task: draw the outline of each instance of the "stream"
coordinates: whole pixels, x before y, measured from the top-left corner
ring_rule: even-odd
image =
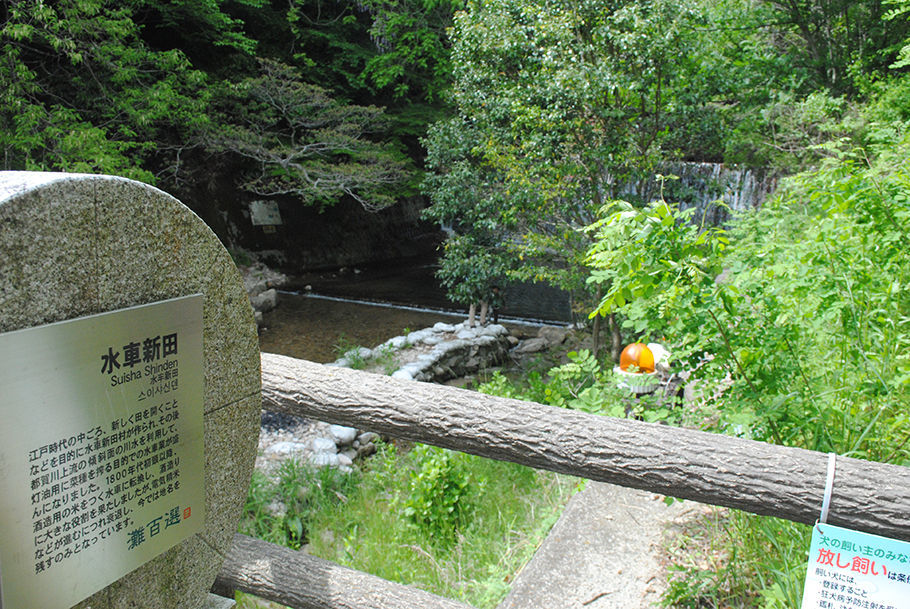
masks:
[[[279,294],[279,304],[275,310],[265,313],[263,328],[260,332],[261,351],[272,352],[320,363],[333,362],[346,350],[354,346],[374,347],[393,337],[442,322],[454,324],[466,320],[468,310],[449,301],[435,277],[436,260],[431,258],[412,258],[377,265],[310,273],[290,277],[288,283]],[[555,289],[541,285],[513,285],[507,287],[500,321],[510,326],[549,323],[564,324],[571,321],[567,296]]]
[[[343,351],[354,346],[374,347],[393,337],[404,333],[405,329],[416,330],[432,326],[438,322],[457,323],[465,318],[465,314],[451,314],[374,303],[354,302],[332,298],[285,293],[280,293],[278,308],[264,314],[264,324],[260,334],[260,347],[262,351],[281,354],[320,363],[334,362]]]

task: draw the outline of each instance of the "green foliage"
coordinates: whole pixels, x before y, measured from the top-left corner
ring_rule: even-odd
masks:
[[[848,141],[857,139],[864,125],[854,105],[850,104],[846,97],[833,97],[825,91],[813,91],[807,95],[799,94],[789,91],[777,91],[741,125],[736,127],[736,135],[730,138],[727,153],[733,159],[738,161],[742,154],[748,154],[747,161],[777,168],[778,171],[793,172],[810,168],[822,158],[830,155],[827,144],[836,140]],[[749,148],[747,152],[736,147]]]
[[[910,3],[906,0],[886,0],[886,4],[894,7],[885,14],[884,19],[889,21],[900,18],[906,20],[910,12]],[[905,67],[910,65],[910,43],[905,39],[896,61],[890,67],[895,69]]]
[[[424,217],[449,226],[457,233],[469,234],[487,245],[493,245],[501,238],[507,218],[502,217],[501,212],[508,202],[508,195],[498,172],[484,164],[478,149],[482,142],[483,133],[469,122],[458,117],[432,124],[424,143],[427,148],[426,166],[430,171],[424,179],[423,190],[431,199],[432,205],[424,211]]]
[[[457,101],[460,110],[490,134],[482,143],[485,160],[505,172],[513,186],[543,191],[536,199],[551,200],[580,193],[596,198],[594,185],[607,185],[607,171],[615,178],[630,164],[641,168],[664,129],[664,89],[689,58],[685,31],[692,16],[690,2],[609,3],[596,1],[574,4],[498,0],[458,14],[453,34]]]
[[[478,390],[487,394],[524,400],[577,410],[584,412],[620,418],[633,418],[650,422],[681,423],[684,413],[673,404],[656,404],[655,396],[632,397],[627,389],[620,386],[620,379],[588,350],[566,353],[568,362],[551,368],[545,375],[534,371],[518,380],[510,380],[497,370],[487,382],[481,384]]]
[[[381,52],[368,59],[363,75],[381,89],[391,89],[394,97],[399,98],[407,96],[412,100],[439,101],[451,85],[451,63],[449,46],[446,31],[452,24],[453,14],[464,4],[456,0],[366,0],[364,5],[374,18],[369,33]]]
[[[495,374],[485,391],[604,414],[683,422],[722,432],[865,459],[905,464],[909,463],[906,404],[910,399],[910,264],[910,180],[905,161],[910,151],[900,93],[907,84],[897,79],[879,87],[894,103],[882,100],[864,112],[873,119],[859,136],[867,137],[867,149],[851,148],[848,139],[822,143],[825,160],[815,169],[785,180],[777,195],[761,209],[739,215],[728,229],[702,227],[692,215],[663,200],[638,208],[619,201],[605,206],[605,216],[588,228],[596,243],[589,249],[590,281],[602,287],[603,297],[596,313],[618,313],[634,335],[664,341],[675,355],[675,365],[690,371],[702,394],[684,410],[652,411],[647,403],[630,404],[615,393],[615,380],[587,353],[570,354],[569,363],[552,369],[546,376],[530,376],[521,387]],[[797,525],[735,513],[721,530],[715,563],[679,564],[666,602],[678,606],[796,607],[802,586],[800,570],[804,567],[805,530]],[[830,115],[830,98],[820,97],[805,102],[816,107],[819,121]]]
[[[432,202],[426,216],[445,222],[448,220],[456,234],[452,241],[470,237],[470,246],[480,246],[502,262],[510,278],[524,281],[542,281],[576,293],[583,300],[585,291],[583,257],[591,242],[580,229],[592,220],[604,194],[608,195],[625,180],[647,172],[662,155],[660,145],[667,132],[667,117],[671,115],[672,83],[695,65],[689,63],[693,39],[689,34],[695,15],[692,2],[607,2],[599,0],[579,4],[497,0],[495,3],[472,4],[457,14],[453,28],[454,96],[459,117],[433,126],[427,141],[431,173],[423,185]],[[474,270],[470,264],[464,264],[467,247],[453,242],[442,259],[446,286],[459,285],[459,274]],[[479,283],[467,274],[461,275],[469,284]]]
[[[349,100],[368,96],[369,86],[365,81],[363,70],[375,51],[369,37],[370,19],[361,8],[352,3],[328,2],[321,0],[292,0],[284,4],[288,7],[282,17],[289,31],[289,44],[276,50],[283,61],[296,67],[302,79],[331,91],[333,95]]]
[[[693,223],[694,208],[680,212],[676,206],[661,200],[653,202],[642,209],[637,209],[622,201],[614,201],[603,208],[604,218],[591,225],[588,230],[593,232],[596,242],[589,251],[587,261],[592,270],[588,282],[602,286],[603,296],[596,313],[606,314],[625,309],[628,302],[649,301],[649,316],[643,318],[631,310],[626,323],[633,326],[638,334],[646,330],[658,336],[677,330],[680,321],[674,312],[688,306],[698,306],[689,300],[698,295],[701,288],[710,288],[715,276],[721,272],[718,256],[729,242],[722,228],[704,227]],[[651,315],[656,310],[657,318]]]
[[[218,100],[222,114],[221,123],[206,135],[206,142],[212,150],[240,155],[251,163],[251,169],[243,177],[240,186],[253,194],[269,197],[291,195],[307,204],[323,207],[344,195],[352,197],[367,209],[378,210],[393,204],[406,177],[406,160],[394,148],[371,140],[367,136],[382,124],[381,109],[340,103],[321,88],[301,81],[292,67],[270,60],[260,60],[260,74],[227,87]]]
[[[816,169],[785,180],[777,195],[761,209],[740,215],[729,231],[706,230],[680,221],[673,207],[661,201],[638,211],[621,203],[612,214],[592,226],[599,242],[590,251],[593,281],[608,286],[600,312],[619,311],[634,331],[666,338],[680,365],[687,365],[703,389],[702,402],[691,405],[716,415],[705,420],[711,429],[778,443],[866,459],[904,464],[909,463],[906,404],[910,396],[910,293],[903,286],[910,284],[910,177],[905,164],[910,144],[899,124],[870,131],[870,150],[844,148],[842,141],[826,145],[827,159]],[[746,592],[729,589],[728,564],[744,562],[731,556],[712,569],[689,567],[671,586],[671,600],[681,606],[696,606],[703,602],[726,604],[726,595],[748,599],[747,590],[761,590],[761,603],[767,607],[794,606],[802,586],[795,566],[804,560],[799,544],[782,533],[788,526],[737,515],[742,528],[729,535],[750,534],[766,554],[744,584]],[[737,537],[725,550],[732,553],[741,540]]]
[[[484,481],[472,480],[464,462],[471,458],[463,454],[428,446],[415,447],[416,458],[420,461],[420,469],[411,473],[410,489],[404,503],[404,515],[416,528],[421,539],[428,543],[448,548],[453,544],[458,534],[470,526],[475,508],[475,494],[479,492]]]
[[[347,367],[360,370],[366,367],[366,359],[363,354],[364,348],[352,342],[343,332],[339,337],[337,342],[334,347],[336,359],[346,359],[348,363]]]
[[[847,75],[851,64],[874,83],[873,65],[898,30],[881,25],[876,9],[843,5],[837,15],[820,12],[816,2],[758,3],[736,0],[721,2],[612,2],[552,3],[520,0],[473,3],[457,14],[452,30],[455,118],[435,125],[427,138],[429,175],[423,186],[432,202],[426,216],[451,226],[457,239],[470,235],[474,244],[505,260],[510,279],[544,281],[573,292],[581,302],[594,296],[585,283],[584,256],[593,241],[580,229],[593,221],[603,204],[650,175],[666,160],[680,158],[741,162],[787,170],[801,169],[832,153],[828,140],[855,141],[866,127],[849,96],[855,89]],[[458,285],[458,274],[472,270],[464,261],[465,248],[455,243],[443,258],[448,286]],[[793,24],[807,26],[823,57],[806,58]],[[838,83],[831,93],[811,88],[818,65],[833,66],[826,77]],[[859,53],[849,58],[839,54],[837,43],[850,40]],[[867,38],[850,29],[858,24],[869,26]],[[792,4],[794,22],[785,19]]]
[[[339,337],[334,347],[336,359],[344,359],[348,368],[360,370],[367,369],[371,371],[381,370],[386,375],[392,375],[399,367],[399,361],[395,349],[390,345],[386,344],[372,350],[359,346],[350,340],[343,332]]]
[[[474,150],[479,143],[479,132],[460,119],[453,119],[432,124],[424,143],[428,148],[427,168],[431,170],[423,181],[422,189],[429,197],[432,204],[424,210],[423,216],[449,228],[452,232],[444,247],[437,276],[452,301],[466,305],[487,299],[494,284],[502,287],[507,272],[513,266],[508,256],[504,241],[507,237],[508,219],[502,216],[507,196],[496,172],[485,167]]]
[[[240,266],[248,266],[254,263],[255,261],[250,252],[241,248],[235,249],[233,248],[228,250],[231,257],[235,265]]]
[[[437,276],[442,286],[446,288],[448,297],[455,302],[467,305],[482,301],[489,301],[492,287],[503,283],[506,272],[505,262],[497,250],[482,246],[469,236],[459,236],[448,239],[444,246],[444,250]]]
[[[374,355],[373,360],[375,364],[381,368],[384,373],[388,376],[392,375],[399,367],[398,359],[394,348],[390,345],[386,344],[374,350]]]
[[[306,543],[312,534],[311,523],[316,514],[346,500],[345,496],[355,490],[358,479],[355,474],[345,474],[331,468],[314,469],[301,464],[294,460],[287,460],[280,465],[276,481],[272,481],[259,471],[254,472],[239,529],[243,533],[274,543],[295,549]]]
[[[591,249],[592,281],[610,284],[600,311],[620,311],[636,332],[667,337],[680,359],[712,355],[699,370],[705,378],[718,380],[729,374],[734,381],[724,399],[725,409],[736,414],[738,427],[746,422],[753,437],[878,460],[894,459],[898,446],[881,440],[899,441],[895,433],[905,419],[898,405],[906,399],[908,381],[906,356],[908,301],[898,287],[907,281],[907,176],[899,158],[907,143],[899,141],[896,156],[881,157],[877,163],[863,169],[864,157],[848,154],[817,171],[792,178],[783,192],[762,210],[743,216],[730,234],[701,230],[673,219],[672,208],[660,203],[641,211],[625,207],[597,225],[598,245]]]
[[[900,139],[901,134],[906,132],[906,128],[910,121],[910,78],[904,77],[894,77],[877,82],[870,90],[872,97],[863,109],[862,113],[867,125],[866,137],[870,142],[881,143],[886,146],[891,142]]]
[[[759,517],[735,511],[716,510],[674,536],[668,550],[675,559],[669,570],[670,575],[668,589],[661,601],[662,606],[694,609],[709,607],[788,609],[800,606],[811,529],[804,525],[769,517]]]
[[[205,76],[193,68],[181,49],[155,49],[142,38],[148,32],[137,25],[136,15],[149,8],[149,3],[139,2],[125,6],[101,0],[67,1],[52,4],[18,1],[6,2],[0,27],[0,45],[5,59],[0,70],[0,125],[0,144],[3,148],[3,169],[54,170],[113,173],[147,181],[155,181],[146,163],[163,151],[156,145],[174,135],[185,136],[205,122],[207,94],[204,88]],[[197,11],[216,18],[221,14],[216,3],[207,3]],[[233,23],[223,23],[225,36],[236,32]]]
[[[425,20],[393,22],[399,58],[416,35],[428,45],[402,61],[404,65],[423,65],[424,71],[408,70],[402,90],[392,120],[371,102],[380,96],[366,73],[367,64],[380,55],[368,31],[399,8],[376,1],[370,10],[315,0],[295,1],[283,9],[260,0],[222,0],[114,3],[107,0],[68,0],[52,3],[12,0],[0,12],[0,44],[4,57],[0,70],[0,136],[4,169],[59,170],[123,175],[199,196],[213,183],[237,179],[237,186],[259,196],[280,196],[323,207],[349,195],[371,209],[385,208],[416,186],[414,165],[404,151],[416,158],[416,137],[434,117],[448,51],[440,37],[448,8],[440,4]]]
[[[907,173],[900,158],[907,145],[907,141],[891,143],[894,149],[869,166],[863,154],[848,154],[815,172],[795,177],[765,212],[742,220],[738,253],[732,260],[737,291],[731,303],[762,340],[740,345],[756,386],[773,399],[768,403],[768,432],[779,441],[876,460],[890,460],[899,456],[889,444],[903,420],[900,404],[906,400],[909,381],[906,352],[910,302],[898,287],[908,282],[906,237],[910,223]]]
[[[848,0],[773,0],[769,3],[773,8],[773,25],[791,40],[784,43],[799,67],[805,70],[814,88],[826,88],[838,94],[849,93],[854,90],[855,81],[852,76],[859,73],[884,72],[893,61],[900,47],[906,39],[909,31],[906,20],[890,18],[896,13],[886,14],[884,2],[856,2]]]
[[[364,471],[357,489],[347,496],[348,501],[321,512],[312,521],[311,552],[323,558],[394,581],[405,583],[484,609],[492,609],[502,600],[515,573],[531,556],[556,519],[558,512],[576,489],[574,480],[508,463],[450,454],[464,478],[478,491],[483,480],[483,492],[471,492],[470,524],[456,530],[453,544],[447,545],[428,539],[405,513],[404,504],[411,500],[414,477],[420,474],[427,462],[440,463],[440,449],[420,448],[404,452],[389,445],[380,445],[378,453],[363,464]]]

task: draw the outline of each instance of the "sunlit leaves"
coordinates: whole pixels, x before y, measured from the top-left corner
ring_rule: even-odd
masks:
[[[190,129],[204,121],[206,99],[203,74],[193,69],[185,55],[178,50],[156,50],[144,43],[142,29],[134,19],[136,12],[149,7],[146,2],[114,3],[98,0],[67,0],[59,3],[9,1],[0,34],[5,59],[0,70],[0,82],[6,94],[0,97],[0,112],[7,127],[0,138],[3,147],[5,167],[114,173],[151,181],[154,177],[142,164],[157,150],[161,135]],[[219,10],[212,1],[196,12]]]
[[[646,173],[662,155],[660,148],[672,96],[670,88],[689,59],[687,49],[694,39],[689,29],[694,13],[689,2],[640,2],[525,0],[499,0],[472,3],[456,15],[453,30],[454,97],[462,124],[474,137],[470,149],[450,166],[434,161],[430,165],[438,174],[427,179],[427,190],[434,202],[429,213],[437,218],[456,216],[464,227],[482,218],[499,221],[510,237],[501,241],[512,254],[511,276],[524,280],[547,281],[566,289],[584,291],[582,259],[590,241],[580,229],[592,221],[604,197],[609,197],[621,181],[636,173]],[[430,147],[442,150],[458,139],[449,136]],[[431,142],[443,137],[441,129],[431,132]]]
[[[662,338],[706,382],[724,388],[717,400],[729,425],[741,411],[753,413],[750,434],[757,438],[870,459],[907,461],[906,431],[898,431],[910,390],[910,258],[907,240],[910,233],[910,182],[905,164],[909,141],[895,139],[877,153],[854,151],[826,161],[819,169],[790,178],[779,194],[762,209],[740,215],[728,233],[700,230],[680,221],[673,207],[660,201],[640,210],[616,202],[592,228],[598,243],[590,250],[591,282],[607,286],[600,311],[620,311],[636,334]]]

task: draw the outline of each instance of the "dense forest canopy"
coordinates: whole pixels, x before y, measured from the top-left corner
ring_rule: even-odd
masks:
[[[257,194],[291,194],[306,204],[328,205],[347,195],[374,209],[389,205],[414,186],[419,159],[416,140],[444,106],[441,97],[449,79],[444,28],[451,20],[451,8],[437,2],[426,11],[421,3],[367,2],[357,4],[326,2],[269,3],[262,0],[148,1],[69,0],[50,2],[6,1],[0,7],[2,58],[0,66],[3,163],[5,169],[59,170],[113,173],[176,189],[239,175],[235,187]]]
[[[437,119],[475,121],[474,129],[497,129],[495,138],[485,138],[483,160],[509,177],[532,166],[549,194],[562,197],[563,173],[649,171],[657,160],[668,157],[793,168],[816,156],[808,148],[849,127],[838,123],[859,102],[876,94],[894,73],[908,34],[905,2],[822,0],[789,2],[736,0],[524,2],[467,2],[440,0],[366,0],[362,2],[234,0],[179,1],[5,0],[0,7],[3,168],[114,172],[169,187],[243,174],[236,187],[265,192],[285,191],[320,206],[352,192],[379,208],[413,187],[425,153],[417,141]],[[303,125],[276,108],[301,103],[300,96],[330,99],[336,112],[347,105],[358,126],[343,121]],[[250,85],[278,69],[288,85],[257,125],[242,125],[258,103]],[[292,149],[319,146],[319,156],[295,154]],[[565,166],[547,167],[534,157],[552,157]],[[284,184],[281,188],[263,188],[263,179]]]

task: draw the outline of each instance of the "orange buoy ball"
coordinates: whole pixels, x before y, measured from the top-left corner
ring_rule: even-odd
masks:
[[[624,371],[630,371],[630,368],[634,366],[639,373],[653,373],[655,370],[655,365],[654,356],[651,350],[645,345],[641,343],[634,343],[625,347],[622,352],[620,358],[620,369]]]

